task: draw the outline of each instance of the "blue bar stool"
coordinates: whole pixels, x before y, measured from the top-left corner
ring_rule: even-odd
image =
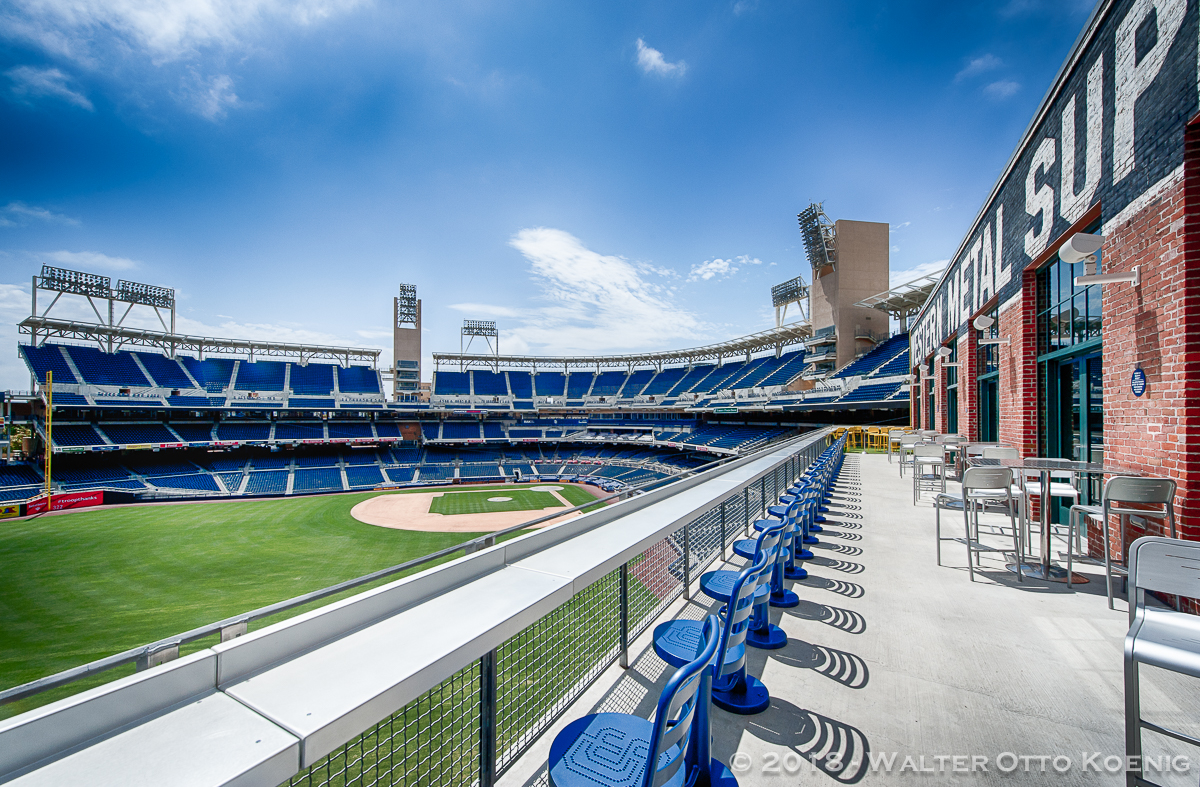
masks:
[[[747,673],[745,641],[749,630],[758,574],[767,569],[765,551],[758,561],[739,573],[731,594],[731,602],[724,607],[720,643],[713,667],[712,701],[715,705],[733,713],[747,715],[763,712],[770,704],[769,692],[760,680]],[[653,637],[655,652],[671,666],[678,667],[696,658],[704,643],[702,621],[674,620],[656,626]]]
[[[756,576],[753,611],[750,626],[746,641],[750,646],[764,649],[778,649],[787,645],[787,635],[769,620],[770,581],[777,560],[784,527],[784,523],[776,520],[768,520],[769,526],[761,531],[757,541],[754,562],[758,564],[760,553],[767,556],[763,570]],[[740,572],[721,570],[704,573],[700,581],[701,590],[710,597],[727,604]]]
[[[659,699],[653,722],[627,714],[603,713],[586,716],[567,725],[553,740],[548,761],[549,783],[556,787],[737,787],[734,777],[720,762],[712,762],[710,732],[706,729],[697,736],[697,727],[707,723],[708,690],[712,666],[720,641],[720,622],[711,614],[703,625],[704,646],[697,657],[678,669],[668,681]]]

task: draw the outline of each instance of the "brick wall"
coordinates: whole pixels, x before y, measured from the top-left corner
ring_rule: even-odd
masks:
[[[1200,235],[1195,188],[1189,200],[1187,185],[1191,175],[1177,182],[1119,226],[1106,226],[1104,272],[1128,271],[1139,265],[1141,282],[1137,288],[1129,284],[1104,285],[1103,299],[1104,435],[1106,462],[1175,479],[1179,485],[1175,504],[1182,537],[1200,540],[1200,476],[1196,472],[1198,440],[1200,341],[1197,330],[1200,319],[1197,278],[1188,276],[1188,259],[1197,264],[1197,239]],[[1157,520],[1147,520],[1145,529],[1132,523],[1121,546],[1115,519],[1111,524],[1113,555],[1123,554],[1123,548],[1140,535],[1169,535]],[[1134,368],[1142,368],[1148,384],[1141,398],[1131,393],[1130,380]],[[1100,533],[1092,532],[1089,538],[1092,554],[1102,555]]]
[[[970,329],[957,339],[957,354],[959,365],[958,408],[958,433],[970,440],[979,440],[978,417],[978,387],[977,383],[978,371],[977,345],[976,332]]]
[[[1001,308],[998,321],[1000,338],[1010,338],[1010,343],[998,345],[999,387],[999,442],[1016,447],[1022,456],[1037,455],[1037,432],[1038,424],[1037,401],[1036,340],[1035,307],[1036,303],[1035,274],[1031,271],[1025,274],[1022,293]]]

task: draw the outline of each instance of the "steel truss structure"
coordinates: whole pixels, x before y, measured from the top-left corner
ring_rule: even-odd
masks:
[[[382,351],[368,348],[324,346],[196,336],[155,331],[144,329],[46,318],[33,316],[25,319],[18,326],[20,333],[33,336],[35,346],[51,339],[62,339],[93,342],[103,347],[120,349],[124,346],[152,347],[163,351],[172,358],[178,350],[194,353],[202,360],[206,354],[246,354],[252,363],[256,357],[286,358],[304,362],[314,359],[332,359],[347,367],[354,361],[369,363],[374,368]]]
[[[776,327],[781,327],[786,319],[788,306],[795,303],[800,314],[800,323],[810,323],[809,308],[809,290],[801,276],[771,287],[772,301],[775,311],[775,321]]]
[[[464,320],[460,334],[460,358],[474,357],[483,357],[492,359],[489,364],[495,371],[499,371],[499,353],[498,330],[495,321]],[[475,338],[482,338],[490,351],[490,356],[475,356],[468,353]],[[466,369],[465,364],[460,364],[460,367]]]
[[[898,285],[886,291],[869,297],[854,304],[855,306],[875,309],[885,312],[899,321],[903,332],[907,329],[907,319],[917,314],[936,286],[943,271],[937,271]]]
[[[770,349],[778,356],[785,347],[801,343],[810,332],[810,326],[805,323],[793,323],[729,341],[697,348],[662,352],[601,356],[513,356],[442,353],[432,353],[436,371],[443,364],[469,368],[495,367],[540,369],[603,368],[624,368],[628,371],[641,366],[653,366],[660,371],[667,363],[685,363],[690,366],[698,362],[714,360],[721,362],[728,358],[744,356],[748,360],[754,353]]]
[[[175,299],[173,289],[123,280],[119,281],[114,290],[110,277],[43,265],[41,273],[32,277],[31,300],[31,317],[21,325],[39,320],[44,322],[64,294],[82,296],[91,307],[99,323],[112,328],[120,327],[136,305],[145,305],[153,310],[165,333],[175,333]],[[56,293],[43,312],[38,312],[38,290]],[[107,346],[100,340],[101,348],[109,352],[114,350],[110,334]],[[118,302],[127,306],[118,320],[115,316]],[[98,301],[106,304],[107,318],[97,305]],[[164,310],[169,316],[169,325],[163,314]],[[33,343],[37,344],[37,334],[33,333]]]

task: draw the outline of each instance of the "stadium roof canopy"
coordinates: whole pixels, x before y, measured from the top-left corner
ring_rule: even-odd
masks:
[[[942,271],[937,271],[898,285],[886,291],[869,297],[854,304],[856,306],[881,310],[902,321],[918,312],[936,286]]]
[[[697,348],[660,352],[599,356],[548,356],[433,353],[435,368],[443,364],[465,368],[498,367],[532,368],[628,368],[651,365],[661,369],[664,364],[677,363],[693,364],[697,362],[743,356],[747,357],[765,350],[779,351],[784,347],[800,343],[812,330],[807,322],[798,322],[720,343]]]
[[[19,333],[31,335],[33,345],[51,339],[63,339],[92,342],[109,351],[126,345],[157,348],[173,356],[176,351],[194,352],[200,358],[213,353],[248,355],[251,361],[256,357],[291,358],[306,361],[310,359],[333,359],[347,365],[355,361],[376,365],[381,351],[377,349],[296,344],[267,341],[204,337],[149,330],[125,326],[30,316],[19,324]]]

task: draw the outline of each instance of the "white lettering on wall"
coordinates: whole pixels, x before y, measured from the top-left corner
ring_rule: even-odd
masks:
[[[1135,168],[1134,151],[1135,129],[1134,112],[1137,99],[1151,84],[1161,69],[1169,49],[1182,23],[1186,7],[1186,0],[1136,0],[1118,27],[1115,36],[1115,106],[1113,156],[1113,184],[1118,183]],[[1136,48],[1136,31],[1152,10],[1157,11],[1157,41],[1138,63]]]
[[[1012,266],[1005,266],[1003,254],[1004,230],[1004,205],[997,205],[996,217],[995,286],[994,292],[998,292],[1011,280]]]
[[[955,325],[960,324],[965,317],[974,312],[977,307],[976,299],[979,291],[978,280],[979,261],[983,248],[983,235],[980,235],[970,249],[961,267],[966,268],[966,277],[968,281],[968,287],[961,293],[960,302],[960,319],[955,321]]]
[[[1101,168],[1103,117],[1103,55],[1088,71],[1086,97],[1084,106],[1086,130],[1084,170],[1084,183],[1079,192],[1075,192],[1075,127],[1076,100],[1073,94],[1062,111],[1061,141],[1062,149],[1060,204],[1061,215],[1070,223],[1078,221],[1090,206],[1100,180]]]
[[[989,223],[984,226],[982,241],[982,249],[980,257],[980,269],[975,290],[975,302],[972,312],[978,311],[989,300],[994,289],[995,269],[995,256],[993,252],[993,244],[992,225]]]
[[[1054,191],[1047,181],[1040,189],[1036,188],[1036,176],[1039,171],[1048,172],[1055,162],[1055,138],[1046,137],[1038,147],[1032,159],[1026,181],[1026,213],[1035,218],[1040,214],[1041,218],[1026,234],[1024,239],[1025,251],[1030,258],[1035,258],[1043,252],[1049,243],[1054,214]]]

